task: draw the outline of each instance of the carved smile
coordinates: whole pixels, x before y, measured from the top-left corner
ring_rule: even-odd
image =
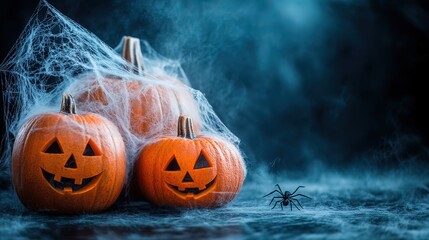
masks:
[[[83,191],[91,186],[94,186],[98,181],[101,174],[101,173],[91,177],[87,178],[83,178],[80,184],[76,183],[76,179],[71,178],[61,177],[61,181],[56,181],[55,178],[55,174],[50,173],[45,170],[42,168],[42,172],[47,182],[49,182],[52,187],[56,190],[62,192],[76,192]]]
[[[179,188],[180,187],[169,184],[168,184],[171,188],[177,192],[178,192],[182,194],[192,194],[197,195],[201,193],[206,191],[207,190],[215,183],[216,177],[212,180],[212,181],[207,184],[204,189],[200,190],[197,186],[197,188],[185,188],[185,190],[179,190]]]

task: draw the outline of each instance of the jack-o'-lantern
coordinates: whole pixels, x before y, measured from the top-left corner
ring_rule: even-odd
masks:
[[[12,176],[14,187],[22,203],[29,209],[57,213],[73,213],[96,212],[107,209],[115,202],[121,191],[125,182],[126,174],[126,164],[125,147],[121,136],[118,130],[110,121],[96,114],[90,114],[80,115],[76,114],[76,105],[71,95],[64,94],[60,113],[48,113],[36,115],[24,124],[17,135],[13,148],[12,161]]]
[[[201,135],[196,137],[193,130],[191,118],[182,116],[178,120],[178,137],[165,137],[144,147],[141,153],[136,166],[136,178],[140,189],[145,198],[156,205],[174,207],[214,207],[221,206],[231,201],[240,191],[245,176],[245,172],[243,160],[237,148],[225,140]]]
[[[162,71],[146,73],[143,67],[143,56],[141,51],[139,39],[131,37],[124,37],[122,57],[130,63],[128,66],[129,71],[139,75],[146,80],[122,79],[123,78],[108,77],[98,80],[90,76],[75,82],[70,89],[76,95],[76,102],[81,105],[83,110],[97,113],[102,115],[109,119],[117,125],[122,133],[131,133],[139,137],[148,138],[159,135],[169,135],[174,134],[176,127],[176,122],[178,117],[183,114],[191,116],[196,122],[196,130],[200,128],[201,123],[198,107],[189,88],[183,83],[177,79],[167,75]]]

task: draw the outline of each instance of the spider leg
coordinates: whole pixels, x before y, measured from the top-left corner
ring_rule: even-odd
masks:
[[[292,205],[290,204],[291,212],[292,210]]]
[[[271,208],[274,209],[276,207],[277,203],[281,202],[281,200],[274,203],[276,204]]]
[[[277,186],[279,189],[282,194],[283,192],[281,188],[280,188],[279,184],[274,185]]]
[[[269,205],[271,205],[271,204],[275,198],[283,198],[281,197],[273,197]]]
[[[293,201],[290,201],[290,203],[292,203],[300,212],[300,210],[297,206]],[[292,206],[292,205],[291,204],[291,206]]]
[[[294,192],[290,194],[292,195],[297,192],[299,188],[305,188],[305,186],[298,186]]]
[[[281,208],[283,211],[283,205],[284,204],[280,203]]]
[[[268,196],[276,192],[280,193],[282,195],[284,194],[278,191],[279,190],[275,190],[263,196],[264,197]]]
[[[291,198],[291,200],[295,200],[299,205],[301,208],[302,209],[303,209],[302,205],[300,203],[297,199]]]
[[[311,199],[312,199],[312,198],[302,194],[298,194],[290,196],[291,197],[301,196],[304,197]]]

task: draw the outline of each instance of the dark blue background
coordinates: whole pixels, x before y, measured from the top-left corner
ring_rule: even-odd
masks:
[[[325,169],[387,171],[403,168],[422,170],[429,164],[427,147],[429,140],[427,82],[429,78],[429,4],[425,1],[360,0],[350,1],[226,1],[187,1],[53,0],[49,2],[66,15],[94,33],[114,48],[124,34],[145,39],[162,54],[170,58],[179,59],[193,86],[203,92],[225,124],[242,140],[241,146],[248,159],[249,173],[263,162],[273,172],[287,171],[292,174],[313,173]],[[1,18],[0,59],[4,58],[35,9],[37,1],[3,1],[0,13]]]

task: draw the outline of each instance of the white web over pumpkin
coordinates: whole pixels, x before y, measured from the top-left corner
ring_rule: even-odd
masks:
[[[141,71],[121,57],[123,41],[114,50],[93,34],[62,14],[47,2],[42,0],[24,30],[0,67],[3,84],[4,113],[7,132],[4,137],[5,150],[1,160],[4,169],[9,169],[13,141],[23,123],[34,115],[46,112],[59,112],[62,93],[69,93],[76,97],[82,96],[77,107],[78,114],[83,114],[87,112],[95,112],[104,116],[116,124],[122,134],[127,150],[128,171],[131,175],[135,159],[144,145],[162,135],[173,135],[177,134],[169,124],[177,124],[177,119],[171,119],[179,114],[200,116],[193,121],[200,123],[200,133],[224,139],[238,147],[239,140],[220,120],[203,94],[199,91],[191,88],[188,80],[178,61],[171,60],[160,55],[143,40],[140,47],[143,54],[143,71]],[[160,86],[164,89],[168,89],[169,93],[156,98],[157,104],[162,104],[170,98],[175,98],[174,93],[182,93],[186,90],[192,98],[175,105],[171,105],[169,109],[162,108],[163,113],[157,118],[157,122],[143,134],[137,133],[132,128],[133,121],[132,117],[133,109],[129,106],[133,98],[143,95],[154,99],[154,94],[147,94]],[[85,99],[86,93],[95,91],[101,88],[105,102],[96,102]],[[130,82],[139,82],[135,88],[117,87],[114,92],[105,79],[112,79],[124,85]],[[149,121],[153,118],[152,114],[159,114],[159,106],[153,106],[146,113],[144,121]],[[199,113],[192,112],[193,108],[189,101],[194,103]],[[165,114],[172,111],[176,114]],[[184,84],[177,84],[177,80]],[[172,81],[164,79],[177,79]]]

